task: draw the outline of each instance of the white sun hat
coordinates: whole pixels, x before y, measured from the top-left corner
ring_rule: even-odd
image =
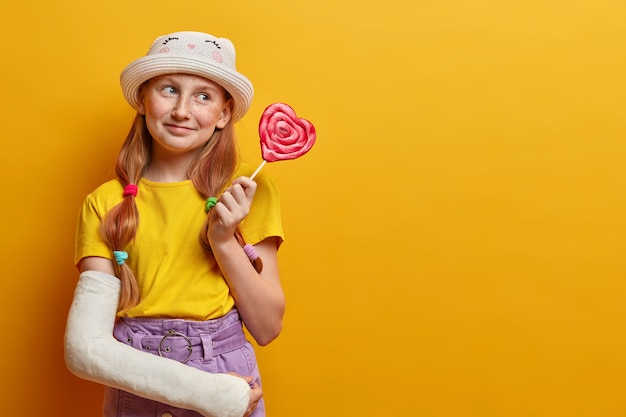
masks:
[[[233,98],[233,108],[232,121],[235,122],[245,115],[251,103],[254,93],[253,87],[250,80],[236,70],[236,52],[233,44],[229,39],[216,37],[202,32],[185,31],[164,35],[156,39],[145,56],[130,63],[121,73],[120,80],[123,93],[127,101],[134,109],[138,108],[139,92],[140,86],[146,81],[157,76],[172,73],[182,73],[202,76],[221,85]]]

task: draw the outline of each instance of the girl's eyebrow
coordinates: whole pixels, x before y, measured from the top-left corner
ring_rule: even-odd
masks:
[[[207,82],[202,81],[197,85],[197,89],[210,89],[214,91],[218,91],[220,90],[220,86],[215,84],[212,82],[207,80]],[[177,82],[176,77],[172,76],[166,75],[160,78],[159,82],[161,83],[179,85],[181,83]]]
[[[218,91],[223,88],[223,87],[216,83],[212,81],[208,81],[207,79],[207,82],[204,82],[204,81],[200,83],[200,88],[207,88],[216,91]]]
[[[220,89],[220,87],[214,83],[202,82],[199,86],[200,89],[209,89],[217,91],[221,90]]]

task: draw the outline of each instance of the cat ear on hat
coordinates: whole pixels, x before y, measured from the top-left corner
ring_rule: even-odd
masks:
[[[223,38],[219,38],[220,44],[222,48],[226,50],[232,59],[233,65],[236,61],[236,52],[235,48],[233,44],[229,39]]]

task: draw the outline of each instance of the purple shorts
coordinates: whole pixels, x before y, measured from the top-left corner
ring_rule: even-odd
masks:
[[[176,319],[133,318],[123,318],[117,321],[114,328],[114,336],[119,341],[146,352],[176,360],[203,371],[214,373],[234,372],[243,376],[253,375],[257,383],[261,385],[260,377],[253,346],[246,340],[238,310],[234,309],[221,318],[201,322]],[[105,387],[103,417],[203,417],[198,412],[179,408],[131,394],[121,390]],[[265,417],[265,412],[263,399],[261,399],[252,417]]]

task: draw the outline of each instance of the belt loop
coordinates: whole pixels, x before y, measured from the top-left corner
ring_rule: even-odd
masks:
[[[203,351],[203,360],[204,362],[208,362],[212,360],[213,356],[213,341],[210,335],[211,334],[201,334],[200,337],[202,343]]]
[[[184,320],[180,319],[164,319],[162,323],[161,330],[165,336],[168,332],[174,331],[182,333],[189,336],[187,327]]]
[[[117,325],[114,329],[114,335],[118,336],[119,340],[126,344],[131,346],[136,349],[143,350],[142,340],[145,335],[145,333],[141,331],[133,331],[130,325],[125,322],[122,318],[121,327],[118,328]],[[115,334],[118,329],[121,333],[119,335]]]

